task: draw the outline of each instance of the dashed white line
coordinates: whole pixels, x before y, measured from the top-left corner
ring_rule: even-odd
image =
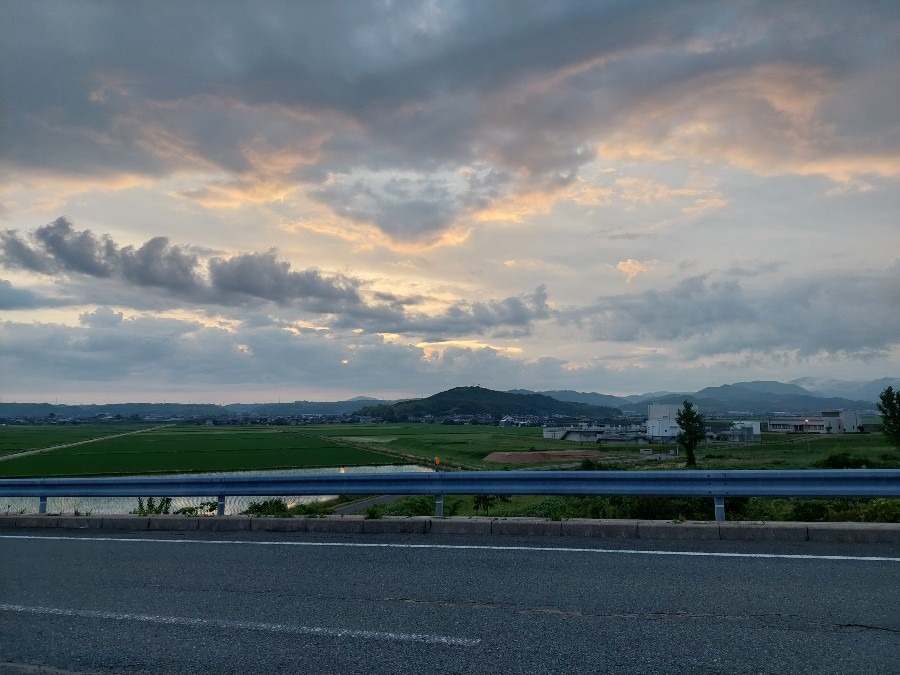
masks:
[[[85,537],[26,535],[0,535],[0,539],[65,540],[84,542],[151,543],[222,545],[321,547],[376,548],[504,551],[638,555],[773,559],[818,560],[872,562],[900,562],[900,557],[798,554],[780,553],[758,553],[624,549],[602,549],[598,548],[479,545],[388,543],[322,542],[226,540],[178,539],[127,537]]]
[[[229,630],[241,630],[347,639],[358,639],[418,643],[469,647],[478,646],[480,639],[424,634],[388,632],[271,623],[153,615],[45,607],[37,607],[9,604],[0,604],[0,611],[27,614],[149,623],[175,626],[198,627],[212,627]]]

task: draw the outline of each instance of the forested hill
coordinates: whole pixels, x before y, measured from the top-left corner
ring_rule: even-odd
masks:
[[[582,403],[563,401],[541,394],[521,394],[502,392],[474,386],[454,388],[423,399],[402,402],[391,405],[368,406],[359,410],[357,414],[381,417],[391,417],[406,416],[419,417],[427,415],[439,416],[456,415],[490,415],[496,417],[507,415],[563,415],[573,417],[585,417],[595,419],[621,417],[621,411],[612,407],[591,405]]]

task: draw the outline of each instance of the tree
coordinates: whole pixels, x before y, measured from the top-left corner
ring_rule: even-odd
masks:
[[[880,394],[880,401],[876,404],[881,416],[881,425],[884,436],[900,450],[900,390],[895,392],[890,385]]]
[[[694,452],[695,448],[705,437],[706,433],[704,416],[697,411],[689,400],[684,400],[683,408],[676,413],[676,422],[680,430],[677,436],[677,442],[685,448],[687,459],[686,466],[690,468],[696,467],[696,458]]]

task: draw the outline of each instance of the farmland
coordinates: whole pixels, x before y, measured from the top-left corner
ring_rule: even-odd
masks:
[[[683,458],[667,454],[672,446],[648,446],[656,455],[642,454],[638,446],[608,446],[543,439],[541,429],[463,425],[396,424],[392,425],[330,425],[291,427],[226,427],[175,426],[145,430],[141,433],[114,438],[108,437],[143,428],[135,425],[0,427],[0,455],[96,438],[93,442],[0,461],[0,477],[103,475],[254,470],[417,463],[430,464],[439,456],[443,466],[476,469],[536,468],[577,468],[585,458],[600,468],[623,469],[675,468],[681,466]],[[697,449],[700,469],[817,468],[830,456],[844,454],[867,466],[900,466],[900,454],[879,434],[860,434],[799,436],[766,434],[762,444],[742,446],[715,442]],[[581,451],[586,457],[563,459],[549,455],[543,463],[516,461],[507,455],[499,463],[485,459],[493,453],[528,453],[534,460],[536,451]]]
[[[181,426],[153,429],[139,434],[115,438],[101,438],[94,442],[0,461],[0,477],[79,476],[125,475],[163,473],[255,470],[395,464],[402,460],[282,427],[211,427]],[[53,431],[68,429],[74,433],[71,438],[59,433],[47,433],[47,427],[4,427],[0,448],[22,449],[40,447],[37,443],[44,442],[53,445],[85,439],[85,427],[54,427]],[[129,430],[117,425],[115,434]]]

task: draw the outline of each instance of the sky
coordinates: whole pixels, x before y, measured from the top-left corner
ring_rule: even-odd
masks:
[[[0,400],[7,402],[238,402],[421,397],[457,386],[627,394],[694,390],[746,380],[869,380],[900,375],[900,3],[890,1],[459,1],[214,2],[193,0],[120,2],[0,0]]]

